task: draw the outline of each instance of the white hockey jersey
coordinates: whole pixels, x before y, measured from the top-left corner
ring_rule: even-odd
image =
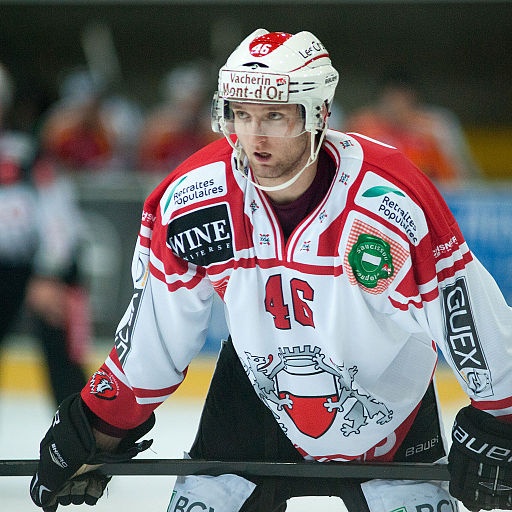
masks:
[[[132,267],[135,291],[129,308],[120,323],[112,353],[82,392],[83,399],[100,418],[122,430],[137,426],[182,383],[189,364],[204,344],[214,292],[224,300],[227,322],[236,351],[258,396],[273,413],[281,428],[304,457],[319,460],[378,459],[402,439],[433,376],[440,347],[474,406],[507,420],[512,419],[512,313],[494,281],[470,251],[443,199],[426,177],[394,148],[359,135],[329,131],[323,147],[336,163],[336,173],[325,199],[300,223],[286,242],[267,197],[236,172],[231,148],[224,139],[211,144],[188,159],[160,185],[146,201]]]

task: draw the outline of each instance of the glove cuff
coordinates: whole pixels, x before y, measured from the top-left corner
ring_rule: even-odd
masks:
[[[96,449],[96,444],[93,432],[86,415],[83,402],[78,392],[66,398],[59,406],[55,414],[51,425],[40,445],[40,455],[43,456],[43,450],[48,450],[54,463],[64,469],[74,472],[94,454]]]
[[[148,419],[137,427],[130,429],[128,435],[123,438],[119,445],[117,452],[122,452],[131,447],[137,441],[151,430],[154,426],[156,422],[155,414],[152,412]]]
[[[139,442],[135,442],[151,430],[155,423],[155,414],[152,412],[149,418],[143,423],[137,427],[130,429],[120,442],[117,448],[114,452],[103,452],[97,451],[88,463],[92,464],[113,463],[126,461],[136,456],[143,451],[147,450],[152,444],[153,440],[144,440]]]

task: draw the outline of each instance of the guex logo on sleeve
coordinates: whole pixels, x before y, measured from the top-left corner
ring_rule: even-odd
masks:
[[[445,318],[446,334],[446,340],[451,358],[457,370],[469,387],[477,397],[488,397],[493,395],[491,373],[487,365],[484,353],[481,346],[472,311],[465,279],[461,276],[454,284],[446,286],[442,290],[443,313]]]
[[[420,207],[410,198],[406,194],[391,183],[372,172],[367,172],[355,198],[355,203],[365,209],[378,215],[400,229],[408,238],[413,245],[418,245],[421,240],[427,233],[427,229],[423,213]]]

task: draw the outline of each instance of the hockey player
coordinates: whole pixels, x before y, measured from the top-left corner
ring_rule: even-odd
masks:
[[[452,477],[450,491],[440,482],[369,480],[248,479],[237,475],[179,477],[167,510],[284,511],[288,497],[303,495],[339,495],[350,512],[457,510],[457,497],[470,509],[512,508],[511,452],[512,314],[495,283],[469,249],[450,211],[428,178],[394,148],[358,134],[346,134],[327,130],[327,118],[339,77],[325,48],[312,33],[270,33],[260,28],[241,43],[220,71],[218,91],[213,108],[213,127],[227,136],[186,159],[146,200],[132,267],[134,295],[116,334],[114,349],[80,394],[63,402],[41,444],[39,468],[31,483],[31,498],[46,511],[54,511],[58,504],[97,502],[110,478],[90,469],[104,461],[129,459],[147,448],[151,441],[136,442],[153,427],[155,408],[174,392],[186,376],[188,365],[203,346],[214,292],[222,296],[231,337],[222,346],[190,457],[220,460],[301,461],[444,461],[446,451],[433,376],[440,346],[472,403],[458,413],[448,462]]]
[[[27,133],[13,130],[4,121],[10,108],[14,90],[13,82],[7,69],[0,64],[0,301],[0,346],[15,325],[23,306],[31,313],[35,336],[41,344],[47,366],[47,372],[54,401],[58,404],[71,394],[81,389],[87,381],[83,368],[87,345],[87,316],[86,301],[74,278],[75,258],[79,246],[80,216],[76,198],[69,183],[58,174],[51,162],[41,156],[37,142]]]
[[[137,151],[137,169],[146,174],[149,180],[153,174],[158,180],[155,184],[181,163],[189,156],[220,136],[211,132],[210,125],[210,113],[208,101],[211,101],[211,78],[210,66],[200,61],[195,61],[179,65],[166,74],[161,86],[162,100],[148,115],[141,130]]]

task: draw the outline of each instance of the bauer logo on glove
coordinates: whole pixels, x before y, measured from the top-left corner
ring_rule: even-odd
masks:
[[[496,465],[512,462],[512,450],[503,446],[486,443],[465,431],[463,427],[456,422],[453,427],[452,436],[459,444],[460,448],[465,450],[469,455],[476,454],[480,457],[486,457]]]
[[[512,425],[501,422],[488,413],[479,410],[472,406],[466,406],[457,415],[452,432],[452,446],[449,454],[450,488],[450,494],[462,501],[469,510],[476,511],[483,509],[512,509]]]

